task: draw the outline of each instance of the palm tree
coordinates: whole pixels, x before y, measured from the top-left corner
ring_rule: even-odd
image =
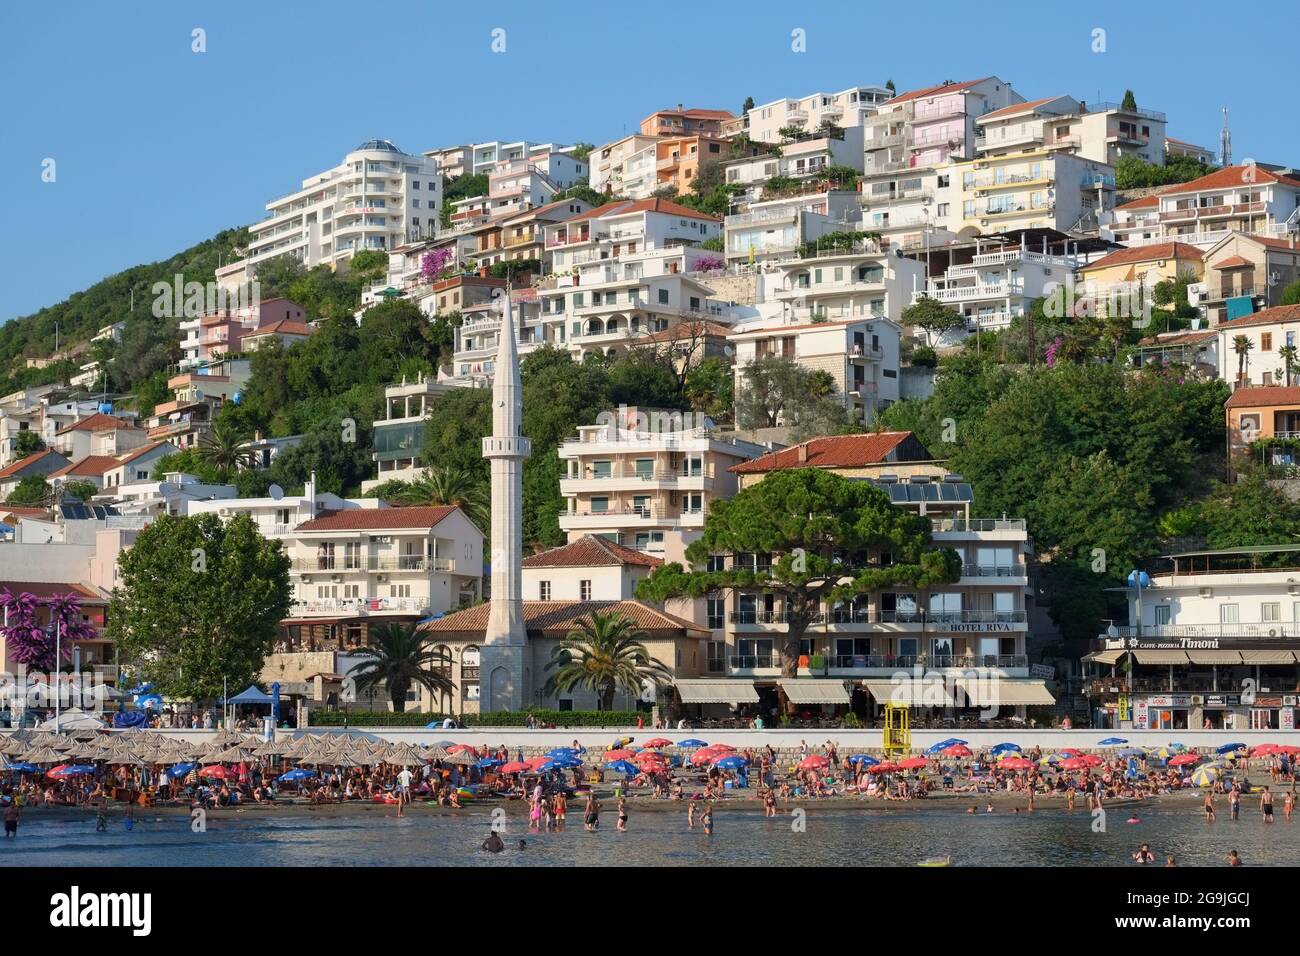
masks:
[[[403,624],[389,621],[371,631],[369,644],[354,653],[365,659],[350,670],[358,691],[370,690],[381,684],[385,684],[395,712],[404,712],[407,695],[413,684],[423,686],[435,697],[442,694],[454,695],[455,684],[438,669],[446,663],[433,648],[434,634],[420,630],[418,623]]]
[[[1284,360],[1285,376],[1285,383],[1288,387],[1292,384],[1294,371],[1297,363],[1297,347],[1293,345],[1288,345],[1278,349],[1278,354]]]
[[[1243,334],[1235,336],[1233,340],[1233,350],[1237,355],[1239,360],[1238,379],[1239,382],[1244,379],[1246,365],[1248,354],[1255,346],[1249,337]]]
[[[483,483],[466,469],[447,466],[426,469],[422,477],[414,484],[412,496],[430,505],[453,505],[458,507],[482,530],[490,523],[490,502]]]
[[[228,470],[244,467],[251,467],[254,463],[254,455],[247,440],[228,424],[215,424],[212,428],[200,435],[197,451],[201,460],[217,469]]]
[[[671,675],[666,666],[652,658],[642,642],[646,635],[622,615],[612,611],[606,612],[596,611],[579,622],[553,650],[546,669],[553,670],[542,691],[548,696],[580,687],[593,691],[598,697],[598,709],[605,711],[612,709],[614,695],[619,686],[638,696],[647,679],[660,689],[671,684]]]

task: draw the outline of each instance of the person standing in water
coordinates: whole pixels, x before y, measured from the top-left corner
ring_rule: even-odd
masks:
[[[712,803],[706,806],[701,820],[705,835],[710,836],[713,834],[713,810]]]
[[[1203,805],[1207,823],[1215,822],[1216,816],[1213,793],[1211,791],[1207,791],[1204,798]]]
[[[1234,782],[1233,786],[1228,793],[1228,798],[1230,809],[1230,819],[1235,822],[1239,819],[1240,805],[1240,792],[1237,784]]]
[[[617,804],[618,814],[617,824],[616,828],[618,832],[626,832],[627,828],[628,816],[625,796],[620,796]]]
[[[1293,822],[1293,813],[1295,805],[1295,795],[1294,791],[1288,791],[1284,796],[1283,808],[1285,820],[1289,823]]]
[[[16,838],[18,827],[21,817],[21,810],[18,801],[17,795],[15,795],[4,809],[3,817],[5,838]]]
[[[1273,823],[1273,796],[1268,786],[1263,786],[1260,798],[1260,809],[1262,813],[1263,822],[1267,824]]]
[[[584,828],[589,831],[594,831],[598,829],[599,825],[599,812],[600,806],[593,792],[588,794],[585,809],[585,813]]]

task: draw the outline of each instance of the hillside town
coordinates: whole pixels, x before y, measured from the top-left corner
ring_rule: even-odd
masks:
[[[909,709],[911,726],[1293,730],[1300,702],[1300,472],[1300,172],[1284,163],[1236,159],[1227,115],[1217,145],[1180,141],[1178,121],[1121,90],[1107,103],[987,77],[901,89],[888,82],[745,103],[664,106],[603,145],[511,140],[444,145],[367,139],[266,206],[220,266],[134,293],[131,313],[25,362],[32,383],[0,398],[0,671],[62,671],[94,679],[104,708],[189,728],[250,682],[275,695],[277,713],[300,728],[382,712],[472,722],[496,714],[619,712],[655,725],[880,727],[892,705]],[[366,406],[322,363],[299,375],[298,356],[359,354],[372,343],[398,357]],[[213,665],[184,641],[186,607],[205,607],[209,574],[231,616],[206,636],[240,648]],[[1042,412],[1062,472],[1035,480],[1011,424]],[[123,387],[133,325],[153,309],[165,359]],[[565,671],[619,634],[637,646],[604,683]],[[11,697],[0,723],[26,728],[47,714]],[[1144,461],[1165,463],[1168,479],[1134,490]],[[316,300],[314,289],[348,280],[357,299]],[[1198,475],[1197,499],[1179,496],[1179,473]],[[1235,520],[1249,494],[1260,520]],[[1086,431],[1113,430],[1103,448]]]

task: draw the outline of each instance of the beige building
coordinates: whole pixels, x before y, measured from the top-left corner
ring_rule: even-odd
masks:
[[[1200,303],[1210,324],[1215,325],[1241,316],[1235,313],[1247,308],[1251,311],[1266,310],[1281,304],[1282,293],[1291,284],[1300,280],[1300,240],[1295,233],[1280,238],[1234,232],[1229,234],[1204,253],[1205,281]],[[1229,300],[1240,300],[1229,308]]]

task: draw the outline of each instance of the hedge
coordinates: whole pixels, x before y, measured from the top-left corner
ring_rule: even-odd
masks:
[[[517,712],[498,712],[462,715],[454,719],[468,727],[523,727],[530,715],[544,727],[568,728],[581,727],[625,727],[635,725],[637,718],[649,719],[647,713],[635,711],[577,711],[534,710]],[[443,721],[450,715],[434,713],[371,711],[321,711],[309,711],[309,725],[315,727],[340,727],[346,722],[349,727],[424,727],[430,723]]]

